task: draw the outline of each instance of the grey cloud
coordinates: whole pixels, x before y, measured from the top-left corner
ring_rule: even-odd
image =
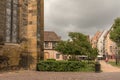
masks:
[[[120,0],[45,0],[45,30],[50,30],[54,31],[60,35],[63,39],[67,39],[67,33],[71,31],[75,31],[80,32],[87,34],[93,35],[97,30],[103,30],[109,28],[113,22],[115,18],[120,16]]]

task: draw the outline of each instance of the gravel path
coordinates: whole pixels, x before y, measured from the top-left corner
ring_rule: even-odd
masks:
[[[101,68],[103,72],[120,72],[120,68],[116,67],[113,66],[109,64],[104,61],[100,61],[101,65]]]

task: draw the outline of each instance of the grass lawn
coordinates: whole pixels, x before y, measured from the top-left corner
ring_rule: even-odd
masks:
[[[114,62],[112,61],[108,63],[111,64],[113,66],[120,67],[120,62],[117,63],[117,66],[115,60]]]

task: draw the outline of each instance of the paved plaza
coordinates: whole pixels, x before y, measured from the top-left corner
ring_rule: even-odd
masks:
[[[95,73],[94,72],[92,73],[76,72],[42,72],[28,71],[24,71],[20,72],[14,72],[4,73],[0,74],[0,80],[120,80],[120,72],[109,72]]]
[[[114,67],[108,64],[103,61],[99,62],[101,63],[101,65],[103,72],[99,73],[91,72],[44,72],[28,71],[20,71],[10,72],[0,73],[0,80],[120,80],[120,69],[116,67]]]

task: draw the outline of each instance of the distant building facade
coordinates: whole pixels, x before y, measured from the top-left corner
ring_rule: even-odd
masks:
[[[102,57],[104,56],[104,45],[105,43],[104,38],[106,37],[104,37],[107,31],[103,31],[100,36],[97,43],[98,55]]]
[[[45,60],[50,59],[63,60],[63,55],[59,52],[54,49],[55,45],[57,45],[57,43],[61,40],[59,36],[54,32],[50,31],[45,31],[44,34],[44,58]]]
[[[103,32],[97,31],[93,37],[91,39],[91,43],[93,48],[97,48],[97,46],[98,40],[102,33]]]
[[[115,57],[116,51],[116,47],[117,47],[116,43],[111,40],[110,37],[110,31],[111,29],[108,31],[107,32],[104,37],[105,37],[104,40],[105,42],[104,47],[104,51],[105,55],[109,57],[109,59],[114,59]]]

